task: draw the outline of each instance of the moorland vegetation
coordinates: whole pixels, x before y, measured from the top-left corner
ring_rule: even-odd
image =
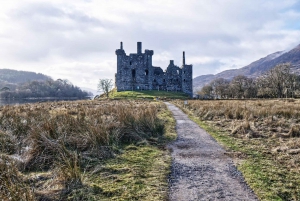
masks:
[[[176,136],[174,132],[174,121],[166,107],[163,103],[133,100],[129,101],[93,101],[56,102],[33,104],[27,104],[16,106],[0,106],[0,200],[108,200],[165,200],[167,195],[167,176],[169,172],[171,159],[165,148],[165,144]]]
[[[243,174],[247,182],[261,200],[300,200],[300,100],[296,99],[279,99],[277,100],[189,100],[185,106],[182,101],[176,100],[172,101],[187,113],[191,118],[208,132],[227,149],[227,154],[234,159],[239,169]]]

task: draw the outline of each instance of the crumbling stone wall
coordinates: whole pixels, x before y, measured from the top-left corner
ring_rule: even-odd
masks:
[[[159,67],[152,66],[152,57],[154,53],[153,50],[145,50],[145,53],[142,53],[142,43],[140,42],[137,43],[137,53],[134,53],[127,55],[123,49],[123,45],[121,41],[120,49],[116,49],[117,61],[117,73],[115,74],[116,86],[118,91],[137,90],[154,90],[177,91],[181,91],[190,95],[191,96],[193,95],[192,84],[192,65],[185,65],[185,55],[183,52],[183,64],[181,68],[175,65],[173,60],[170,60],[170,63],[165,72]]]

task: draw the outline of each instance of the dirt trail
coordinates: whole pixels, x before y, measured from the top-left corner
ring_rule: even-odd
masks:
[[[230,201],[237,200],[259,200],[245,182],[243,177],[234,165],[231,159],[224,154],[225,150],[204,130],[195,123],[189,119],[187,115],[182,112],[179,108],[169,103],[165,103],[170,111],[171,110],[176,120],[176,129],[178,136],[177,140],[168,145],[172,151],[172,159],[173,159],[169,185],[169,196],[171,201],[218,200],[226,200]]]

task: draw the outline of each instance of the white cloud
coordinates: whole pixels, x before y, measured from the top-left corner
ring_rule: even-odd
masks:
[[[216,73],[226,69],[243,67],[253,61],[276,51],[288,49],[299,44],[300,30],[298,23],[300,19],[299,3],[295,0],[268,0],[264,1],[256,0],[213,0],[209,1],[197,0],[177,1],[171,0],[161,1],[157,0],[149,1],[143,0],[139,1],[133,0],[129,1],[117,0],[112,1],[104,0],[75,0],[71,1],[53,0],[11,0],[1,4],[0,12],[0,61],[3,68],[7,68],[40,72],[56,78],[65,78],[80,86],[94,88],[99,78],[109,77],[113,79],[116,68],[116,60],[115,51],[119,46],[120,41],[124,41],[124,48],[127,54],[136,52],[136,41],[143,41],[143,49],[154,49],[153,65],[160,66],[165,69],[171,60],[175,60],[175,64],[180,66],[182,51],[186,51],[187,62],[194,64],[194,76],[211,73]]]

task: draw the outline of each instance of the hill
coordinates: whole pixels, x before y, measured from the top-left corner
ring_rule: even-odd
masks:
[[[8,69],[0,69],[0,82],[5,82],[17,84],[15,83],[23,83],[29,81],[35,80],[36,81],[45,81],[49,79],[51,79],[52,78],[43,74],[25,71],[20,71]]]
[[[118,92],[114,89],[110,92],[109,93],[109,97],[113,99],[153,99],[157,98],[162,99],[187,99],[189,98],[188,95],[182,92],[176,92],[158,91],[155,90],[151,91],[124,91]],[[105,98],[105,94],[103,94],[98,97],[102,98]]]
[[[0,69],[0,98],[10,99],[12,98],[16,99],[31,98],[59,97],[59,98],[63,97],[65,98],[74,97],[80,98],[92,95],[87,92],[80,89],[79,87],[75,86],[67,80],[57,79],[59,80],[54,80],[49,76],[39,73],[30,72],[26,71],[20,71],[8,69]]]
[[[269,55],[256,61],[255,61],[248,65],[239,69],[233,69],[224,71],[219,73],[215,75],[202,75],[197,77],[193,79],[194,85],[193,83],[194,90],[198,90],[200,89],[205,85],[209,83],[213,80],[217,78],[224,78],[230,80],[234,77],[238,75],[245,75],[245,76],[254,78],[259,76],[277,65],[283,63],[291,63],[293,66],[293,71],[299,73],[300,75],[300,44],[288,52],[280,51],[276,52]]]

